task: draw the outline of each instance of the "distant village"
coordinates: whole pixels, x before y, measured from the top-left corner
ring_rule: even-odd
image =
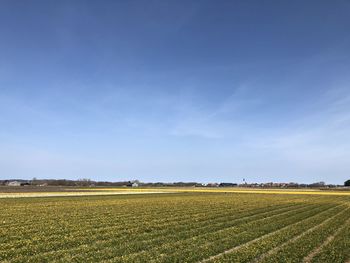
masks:
[[[277,183],[273,182],[261,183],[250,183],[244,182],[239,184],[226,182],[216,183],[181,182],[175,182],[169,183],[161,182],[149,183],[151,182],[146,183],[136,180],[114,182],[104,181],[95,181],[88,179],[71,180],[59,179],[38,179],[34,178],[31,180],[24,180],[20,179],[12,180],[0,180],[0,186],[24,187],[29,186],[45,187],[46,186],[61,186],[72,187],[76,186],[85,187],[213,187],[211,188],[220,187],[235,187],[258,188],[339,188],[350,187],[350,180],[346,181],[343,185],[326,184],[325,182],[317,182],[309,184],[300,184],[292,182],[286,183]]]

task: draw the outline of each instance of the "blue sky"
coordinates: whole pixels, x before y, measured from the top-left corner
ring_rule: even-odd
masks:
[[[90,178],[96,180],[189,181],[212,182],[241,182],[243,177],[249,182],[314,182],[343,183],[350,175],[350,1],[100,1],[23,1],[1,0],[0,5],[0,178]]]

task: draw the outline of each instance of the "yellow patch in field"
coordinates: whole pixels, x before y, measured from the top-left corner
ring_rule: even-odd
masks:
[[[306,190],[298,189],[261,189],[239,188],[177,188],[139,188],[135,189],[131,188],[99,188],[79,189],[81,190],[97,192],[149,192],[149,191],[154,192],[198,192],[221,193],[243,193],[266,194],[281,194],[304,195],[328,195],[345,196],[350,195],[350,191],[332,191],[324,190],[304,189]]]

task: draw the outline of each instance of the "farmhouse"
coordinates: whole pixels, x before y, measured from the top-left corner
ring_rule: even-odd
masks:
[[[7,184],[9,186],[21,186],[21,183],[18,181],[12,181]]]

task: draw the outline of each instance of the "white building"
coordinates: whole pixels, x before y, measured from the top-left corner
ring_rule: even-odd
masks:
[[[21,186],[21,183],[17,181],[11,181],[13,182],[9,182],[8,185],[9,186]]]

